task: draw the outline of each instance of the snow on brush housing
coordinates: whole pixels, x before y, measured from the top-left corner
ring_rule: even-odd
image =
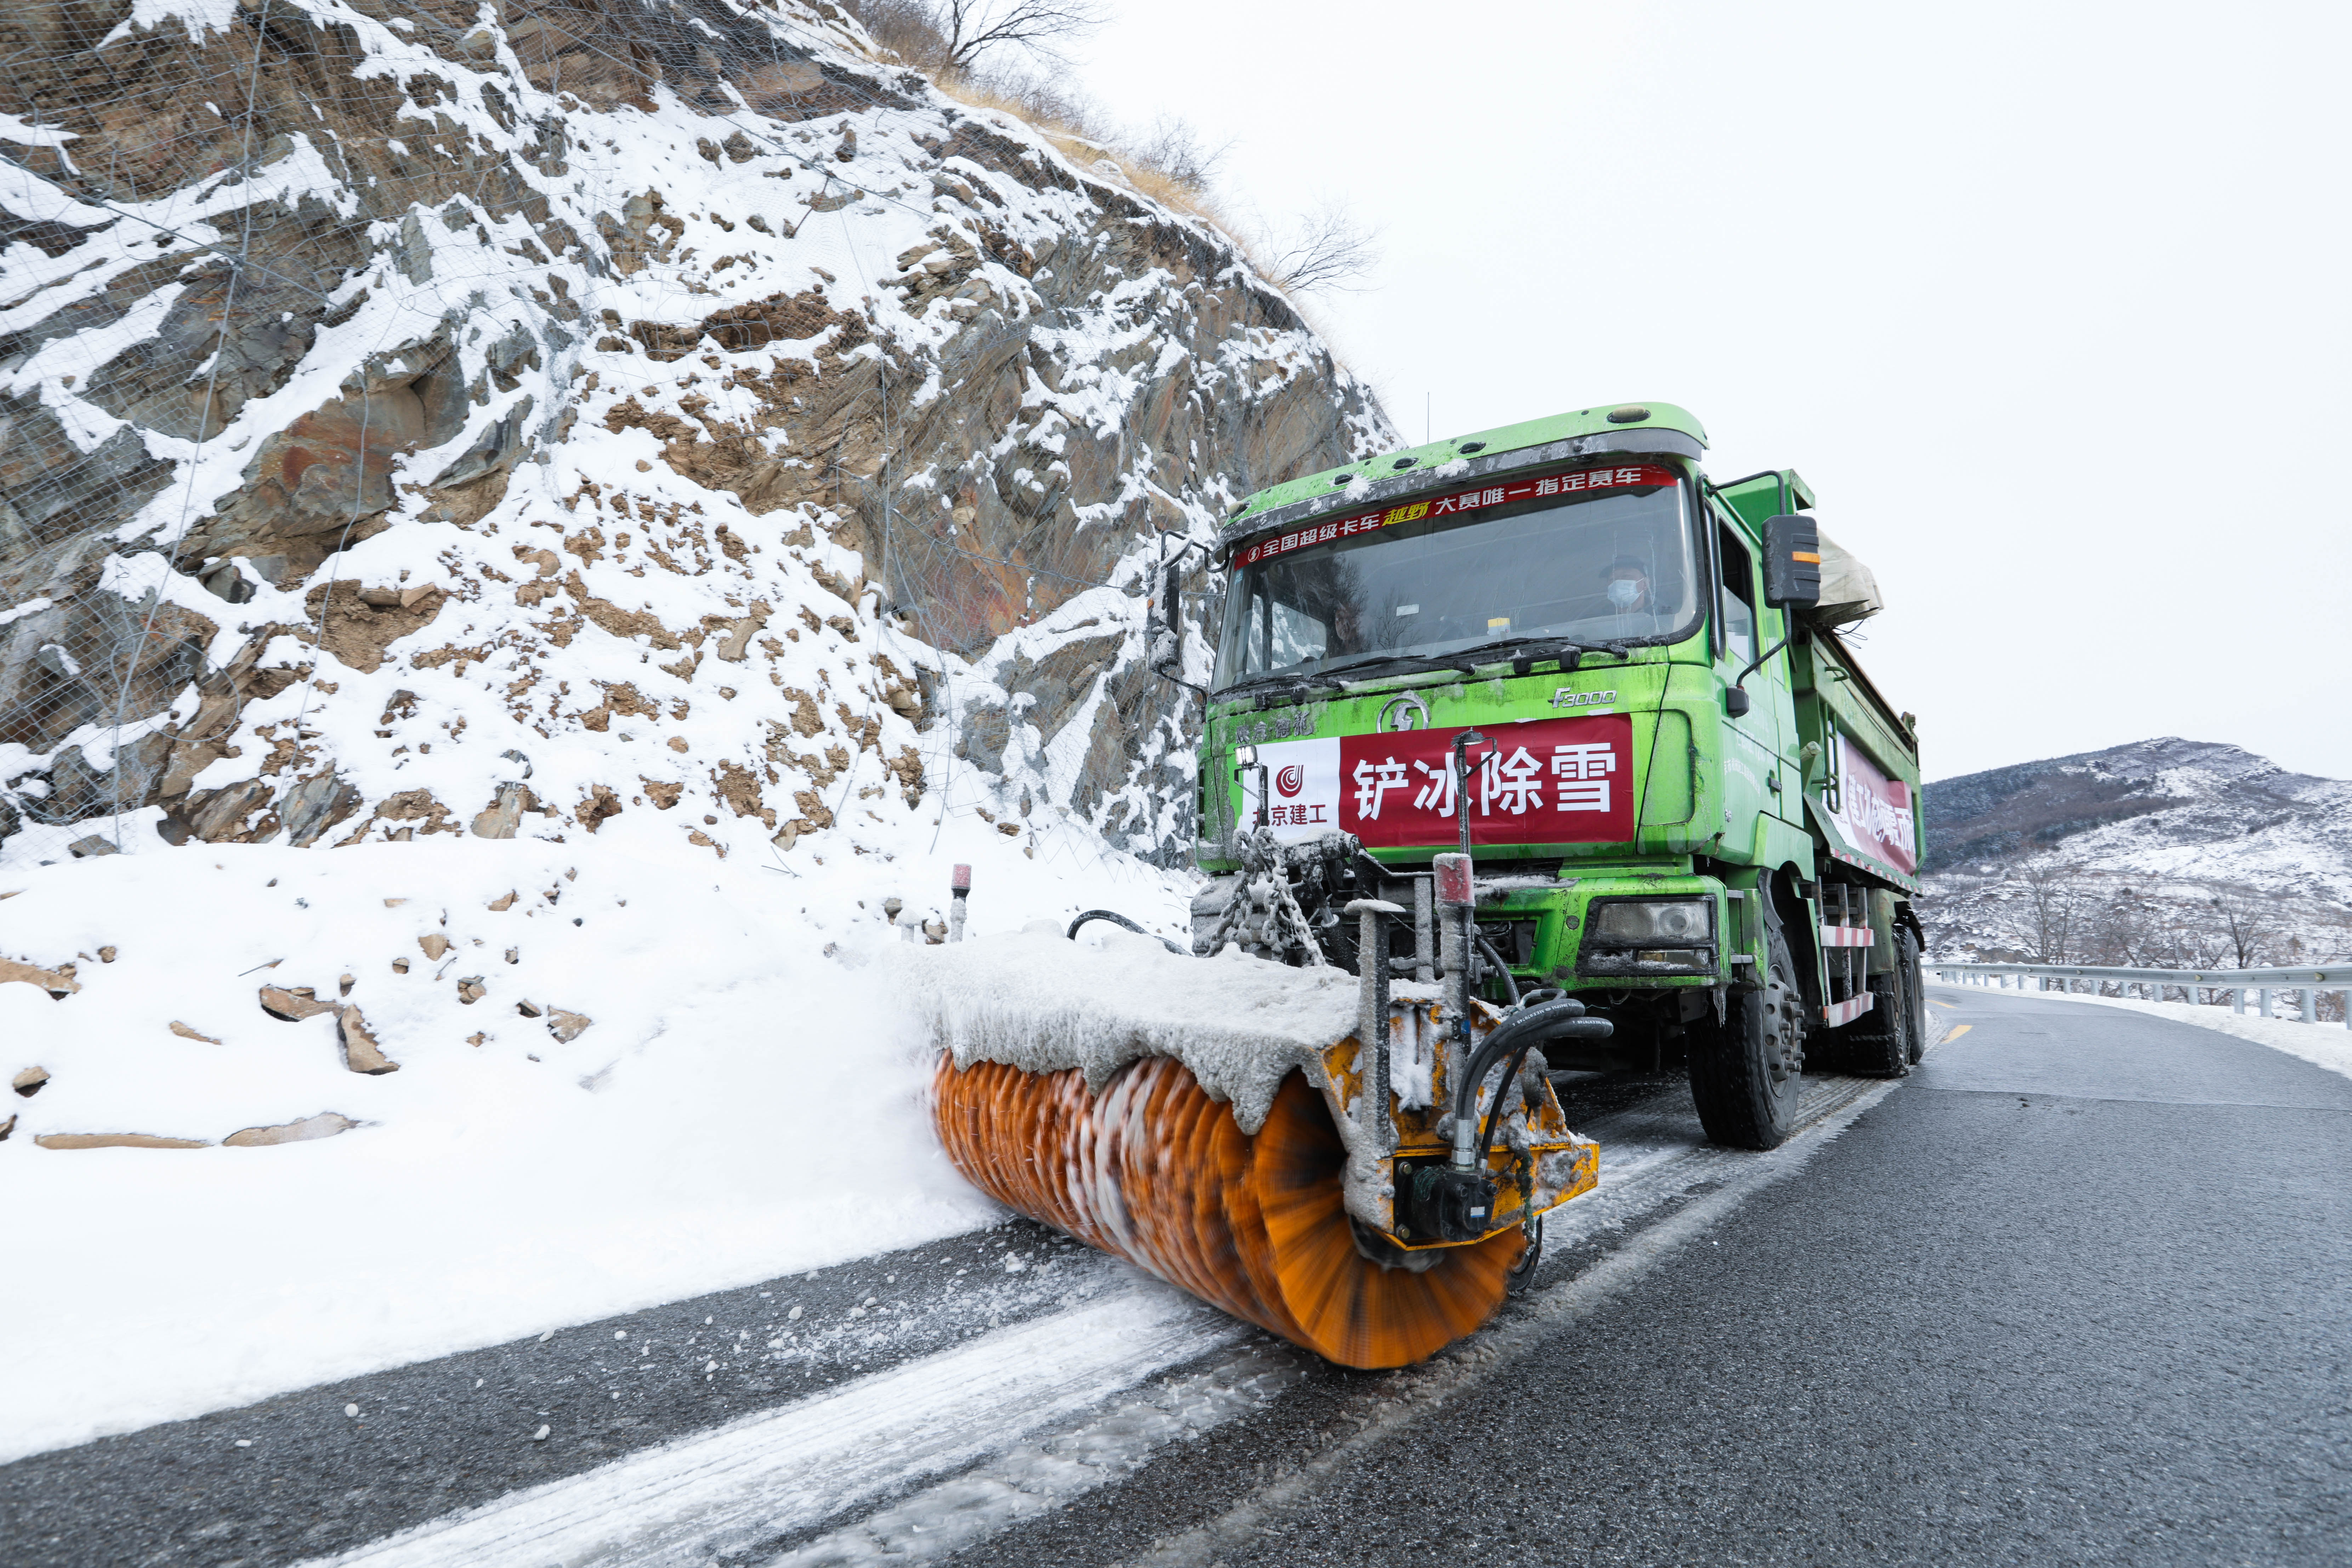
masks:
[[[1027,847],[1045,818],[1169,865],[1190,841],[1194,703],[1146,668],[1145,599],[1163,532],[1203,540],[1240,494],[1389,442],[1379,407],[1216,230],[1139,195],[1109,163],[1080,167],[1013,117],[961,105],[877,52],[852,17],[826,5],[590,0],[541,5],[339,0],[106,0],[16,7],[0,100],[0,866],[203,841],[327,847],[448,835],[608,841],[687,855],[846,853],[877,826],[972,816]],[[1194,571],[1182,606],[1196,679],[1216,584]]]

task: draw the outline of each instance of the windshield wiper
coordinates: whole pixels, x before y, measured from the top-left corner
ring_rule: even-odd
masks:
[[[1293,671],[1282,671],[1250,677],[1236,680],[1213,693],[1213,700],[1222,701],[1255,697],[1262,705],[1267,698],[1279,694],[1282,698],[1294,701],[1311,689],[1314,683],[1312,675]]]
[[[1534,663],[1558,658],[1564,673],[1575,669],[1583,654],[1605,652],[1622,659],[1627,657],[1627,645],[1620,640],[1586,644],[1569,639],[1522,639],[1505,637],[1442,654],[1369,653],[1349,656],[1339,661],[1320,660],[1314,670],[1272,672],[1237,681],[1215,693],[1219,700],[1254,694],[1261,703],[1278,690],[1296,702],[1321,681],[1352,686],[1339,671],[1352,671],[1359,681],[1448,669],[1474,676],[1481,663],[1501,663],[1500,651],[1526,644],[1509,657],[1517,674],[1527,674]]]
[[[1621,658],[1627,657],[1627,645],[1621,641],[1606,641],[1589,645],[1570,639],[1523,639],[1503,638],[1479,644],[1459,651],[1454,658],[1472,658],[1493,650],[1497,657],[1486,658],[1484,662],[1500,662],[1499,650],[1516,648],[1509,656],[1516,673],[1526,674],[1534,663],[1549,659],[1559,659],[1563,672],[1574,669],[1584,654],[1606,652]]]
[[[1325,660],[1319,667],[1319,672],[1328,674],[1341,669],[1355,669],[1365,667],[1391,663],[1423,660],[1430,657],[1407,653],[1373,651],[1346,657],[1335,661]]]

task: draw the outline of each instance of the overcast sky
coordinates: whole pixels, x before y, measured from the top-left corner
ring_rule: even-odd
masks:
[[[2240,744],[2296,770],[2352,778],[2352,563],[2343,500],[2347,395],[2349,5],[1995,3],[1935,7],[1817,0],[1338,5],[1286,0],[1115,0],[1118,20],[1082,47],[1078,79],[1128,122],[1173,111],[1232,149],[1221,177],[1229,203],[1273,220],[1335,197],[1381,231],[1385,256],[1366,289],[1312,306],[1343,358],[1375,384],[1400,429],[1420,441],[1427,401],[1439,437],[1576,407],[1650,397],[1685,405],[1706,424],[1717,477],[1792,465],[1815,487],[1825,529],[1874,568],[1888,604],[1859,651],[1897,707],[1916,710],[1930,779],[2168,734]]]

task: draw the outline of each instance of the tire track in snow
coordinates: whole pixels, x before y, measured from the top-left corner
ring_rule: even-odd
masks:
[[[788,1567],[929,1560],[970,1547],[1136,1473],[1169,1447],[1267,1406],[1312,1375],[1311,1357],[1140,1276],[1130,1291],[983,1336],[798,1402],[431,1523],[320,1563],[381,1568],[541,1568],[546,1565],[704,1563],[723,1553]],[[1685,1089],[1671,1082],[1582,1126],[1603,1143],[1602,1185],[1548,1220],[1550,1283],[1506,1309],[1496,1323],[1397,1380],[1363,1431],[1339,1447],[1349,1453],[1493,1371],[1570,1315],[1617,1292],[1682,1241],[1801,1167],[1818,1147],[1896,1086],[1889,1081],[1831,1078],[1807,1082],[1801,1131],[1780,1150],[1762,1154],[1717,1149],[1702,1141]],[[1175,1561],[1327,1468],[1318,1459],[1213,1526],[1167,1543]]]
[[[761,1546],[927,1478],[1000,1453],[1036,1428],[1079,1415],[1121,1388],[1242,1339],[1248,1328],[1170,1288],[1140,1280],[1132,1290],[1101,1302],[1031,1321],[854,1382],[826,1394],[446,1518],[322,1562],[380,1568],[546,1568],[549,1563],[698,1563]]]

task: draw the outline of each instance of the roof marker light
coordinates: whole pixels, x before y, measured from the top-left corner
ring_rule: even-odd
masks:
[[[1608,422],[1614,424],[1628,424],[1647,420],[1652,416],[1650,408],[1641,405],[1624,405],[1611,410],[1605,416]]]

